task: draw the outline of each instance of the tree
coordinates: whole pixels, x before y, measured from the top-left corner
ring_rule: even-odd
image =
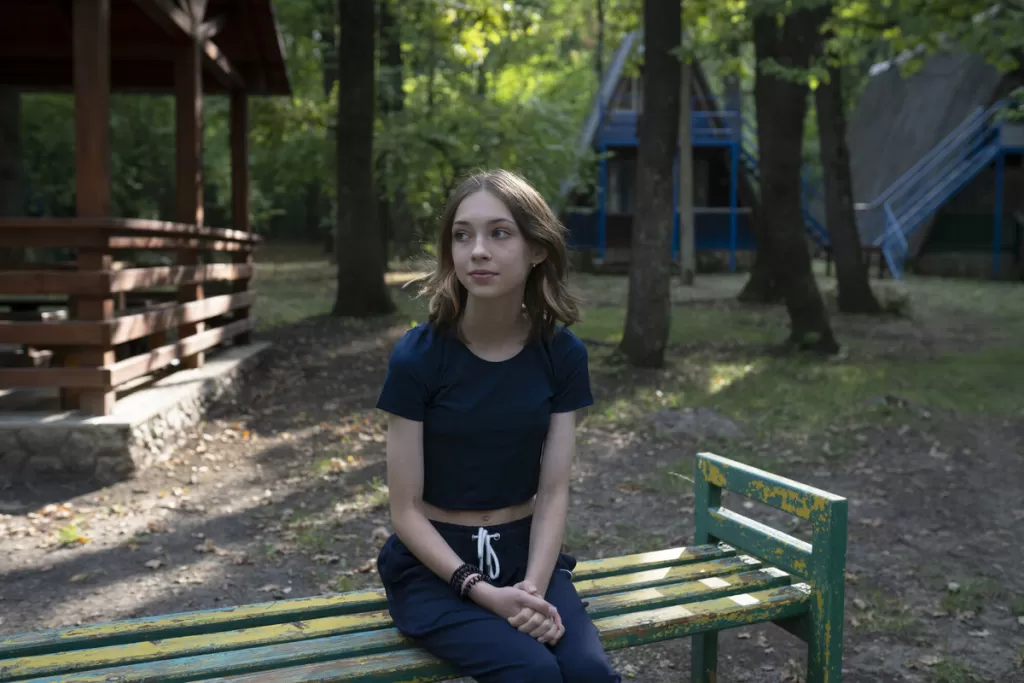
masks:
[[[335,242],[337,269],[337,287],[333,314],[340,316],[362,316],[391,313],[396,309],[385,282],[384,246],[379,231],[373,165],[373,145],[375,106],[375,0],[338,0],[340,37],[337,49],[339,90],[336,134],[337,194],[337,234]]]
[[[624,335],[620,347],[630,365],[645,367],[663,366],[671,320],[671,245],[673,221],[673,159],[677,148],[680,81],[680,61],[676,54],[681,42],[681,4],[679,0],[646,0],[643,9],[645,45],[644,64],[643,114],[639,122],[639,145],[637,161],[637,206],[633,223],[627,311]]]
[[[848,313],[879,313],[881,307],[870,286],[854,209],[852,178],[849,151],[846,138],[846,117],[841,75],[841,63],[837,55],[827,55],[826,43],[833,34],[832,29],[824,30],[833,10],[833,3],[829,2],[813,11],[814,19],[810,23],[816,56],[824,60],[826,78],[814,89],[820,144],[820,153],[824,179],[826,218],[836,264],[839,310]]]
[[[810,36],[815,17],[810,10],[801,9],[787,15],[781,23],[774,11],[763,12],[753,18],[754,42],[757,63],[755,86],[762,203],[763,241],[759,243],[759,254],[765,259],[784,299],[790,319],[790,344],[798,348],[834,353],[839,350],[813,271],[809,249],[804,231],[801,204],[801,174],[804,128],[807,106],[806,71],[809,67],[813,46]]]

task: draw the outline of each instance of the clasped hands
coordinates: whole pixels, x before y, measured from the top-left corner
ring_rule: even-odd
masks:
[[[524,604],[518,613],[508,619],[509,623],[520,631],[528,634],[544,644],[555,645],[564,633],[564,626],[557,608],[546,601],[532,582],[525,580],[511,587],[543,601],[543,605],[532,603]]]
[[[556,607],[545,600],[532,582],[525,580],[511,586],[497,587],[485,582],[478,583],[470,588],[469,596],[474,602],[507,620],[510,625],[535,638],[543,644],[553,645],[557,643],[565,631],[561,618]]]

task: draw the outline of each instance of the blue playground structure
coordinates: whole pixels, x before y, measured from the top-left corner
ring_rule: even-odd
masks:
[[[905,79],[883,65],[878,65],[850,122],[848,134],[858,227],[864,251],[880,253],[893,277],[901,279],[911,261],[916,272],[999,277],[1023,274],[1024,247],[1024,177],[1007,178],[1008,164],[1019,177],[1024,144],[1024,126],[1007,122],[1006,78],[975,55],[934,55],[920,73]],[[610,64],[578,142],[578,152],[596,151],[600,158],[597,184],[588,195],[575,190],[576,178],[562,183],[563,216],[574,249],[591,251],[597,264],[625,263],[629,258],[632,230],[638,119],[642,101],[642,80],[625,73],[629,56],[640,47],[641,33],[636,30],[625,38]],[[756,124],[742,113],[739,103],[716,97],[698,63],[694,63],[691,99],[691,143],[693,148],[695,249],[727,253],[730,272],[737,270],[737,253],[757,248],[751,222],[760,195]],[[808,182],[806,172],[802,181],[802,214],[810,249],[831,254],[821,182]],[[678,256],[680,216],[674,195],[673,259]],[[978,259],[986,252],[991,254],[990,266]]]

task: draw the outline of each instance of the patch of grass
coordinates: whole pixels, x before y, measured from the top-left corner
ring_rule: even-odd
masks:
[[[1024,616],[1024,595],[1012,597],[1010,605],[1013,616]]]
[[[975,673],[966,665],[960,662],[950,659],[942,659],[939,663],[935,665],[931,672],[931,676],[933,683],[982,683],[983,680],[981,676]]]
[[[785,313],[783,309],[766,308],[731,310],[725,307],[689,307],[675,306],[673,310],[669,340],[670,344],[764,344],[782,340],[785,335]],[[580,337],[614,345],[621,341],[625,323],[626,309],[622,305],[588,309],[584,309],[584,319],[573,328]]]
[[[1006,590],[1001,583],[994,579],[988,578],[976,578],[961,582],[954,588],[948,589],[942,601],[942,607],[951,614],[958,615],[980,614],[985,608],[990,606],[995,602],[1003,600],[1007,595]]]
[[[694,462],[692,458],[681,458],[675,463],[665,468],[654,477],[650,483],[655,489],[664,494],[672,496],[678,496],[693,493],[693,466]]]
[[[346,575],[338,575],[330,584],[329,586],[331,590],[337,593],[346,593],[354,590],[355,588],[354,584],[350,576]]]
[[[896,635],[911,635],[919,629],[920,623],[917,617],[910,613],[910,608],[896,595],[889,594],[879,590],[874,590],[867,593],[863,613],[860,618],[865,628],[871,631]]]
[[[312,554],[322,554],[326,552],[330,546],[331,540],[331,536],[326,530],[315,527],[310,527],[300,530],[297,534],[295,538],[296,545],[302,549]]]

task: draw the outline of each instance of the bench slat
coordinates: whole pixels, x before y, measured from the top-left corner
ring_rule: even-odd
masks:
[[[809,543],[726,508],[713,508],[708,511],[710,529],[710,533],[728,539],[748,552],[804,578],[809,578],[809,563],[811,559],[812,547]]]
[[[32,683],[108,683],[111,679],[123,683],[184,683],[214,676],[230,676],[392,651],[411,646],[410,642],[393,627],[379,630],[224,652],[73,673],[33,679]],[[789,575],[774,568],[765,568],[736,574],[654,588],[646,588],[598,597],[592,600],[588,611],[593,619],[741,593],[747,593],[785,585],[790,581]]]
[[[383,590],[379,588],[334,595],[302,598],[149,617],[12,635],[0,638],[0,659],[66,651],[76,648],[123,644],[145,639],[163,639],[275,624],[301,619],[312,619],[385,609],[387,605]],[[735,555],[736,551],[725,544],[711,544],[579,562],[574,572],[574,580],[593,579],[638,571],[700,562]]]
[[[22,679],[141,662],[172,659],[229,650],[240,650],[267,645],[368,631],[391,626],[392,622],[388,611],[373,611],[356,614],[288,622],[244,629],[104,646],[4,660],[0,660],[0,679]],[[670,583],[704,586],[710,589],[728,587],[725,577],[761,565],[756,559],[746,556],[725,558],[702,563],[582,582],[578,589],[583,597],[599,596],[631,589],[653,588]],[[706,584],[694,579],[705,579]],[[716,591],[704,591],[705,595]]]
[[[614,593],[641,586],[655,586],[693,580],[707,576],[720,576],[724,574],[759,567],[763,564],[753,556],[744,555],[724,558],[707,562],[648,570],[593,580],[576,581],[574,585],[580,594],[588,597]]]
[[[393,627],[380,630],[211,654],[33,679],[31,683],[107,683],[113,679],[121,683],[185,683],[215,676],[224,677],[390,652],[411,647],[411,643]],[[647,588],[594,598],[589,610],[593,619],[738,594],[748,593],[785,585],[790,581],[788,575],[773,567],[724,576],[721,580],[706,579],[656,588]]]
[[[788,618],[806,612],[809,599],[806,583],[744,594],[745,598],[737,601],[737,596],[716,599],[595,620],[605,648],[611,650],[688,636],[696,633]],[[205,679],[209,683],[307,683],[314,680],[320,683],[424,683],[449,680],[460,676],[454,669],[422,650],[415,649],[403,651],[372,655],[348,660],[325,662],[237,676]]]
[[[600,578],[649,569],[653,569],[690,564],[735,555],[737,551],[726,543],[673,548],[662,550],[580,562],[574,570],[575,580]]]

